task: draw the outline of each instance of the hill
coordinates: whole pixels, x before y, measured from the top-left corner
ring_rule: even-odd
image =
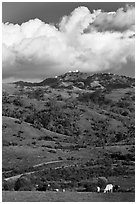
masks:
[[[93,74],[76,71],[74,72],[69,72],[54,78],[48,78],[41,82],[35,83],[19,81],[12,84],[3,84],[2,107],[2,112],[3,118],[2,123],[3,133],[2,137],[3,147],[3,177],[5,178],[26,172],[34,171],[37,178],[44,178],[45,173],[48,180],[57,181],[62,178],[65,181],[73,181],[75,187],[83,180],[91,180],[95,177],[100,176],[118,176],[122,175],[134,176],[134,161],[135,157],[134,153],[135,133],[135,79],[129,77],[106,73],[101,73]],[[45,165],[40,165],[51,161],[62,161],[54,164]],[[67,169],[60,169],[60,166],[66,166],[67,163]],[[38,167],[33,167],[38,164]],[[81,182],[80,187],[83,185]]]

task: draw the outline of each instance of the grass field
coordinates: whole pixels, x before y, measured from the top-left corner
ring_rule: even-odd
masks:
[[[99,193],[101,194],[95,193],[77,192],[31,192],[25,191],[15,192],[9,191],[11,192],[5,191],[3,191],[2,196],[2,201],[5,202],[134,202],[135,200],[135,194],[133,193],[115,193],[109,194]]]

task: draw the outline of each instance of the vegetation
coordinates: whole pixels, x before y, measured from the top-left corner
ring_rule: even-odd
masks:
[[[39,190],[45,188],[45,183],[50,183],[53,189],[56,185],[60,188],[64,188],[68,190],[79,191],[96,191],[96,185],[103,186],[102,180],[98,180],[99,177],[104,177],[109,182],[111,177],[118,178],[126,178],[130,177],[134,178],[135,169],[135,150],[134,146],[135,142],[135,100],[134,79],[128,77],[115,75],[111,74],[101,73],[90,75],[91,74],[76,72],[78,73],[67,73],[56,78],[47,79],[39,83],[17,82],[14,84],[10,85],[10,89],[4,89],[2,98],[3,102],[2,107],[3,122],[2,126],[3,134],[3,179],[12,176],[20,174],[25,174],[24,176],[12,183],[3,181],[3,189],[7,190],[25,191],[36,190],[34,185],[39,184]],[[130,191],[134,192],[134,182],[132,182],[132,189],[128,186],[123,186],[120,191]],[[34,172],[28,177],[25,175],[29,172]],[[53,163],[45,164],[45,163],[53,160]]]

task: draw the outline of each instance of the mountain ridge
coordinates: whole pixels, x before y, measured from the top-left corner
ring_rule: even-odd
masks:
[[[99,89],[103,89],[103,88],[107,89],[111,87],[111,88],[116,89],[114,88],[119,88],[134,87],[135,85],[135,78],[109,73],[94,73],[94,74],[72,71],[74,72],[68,72],[62,75],[57,76],[53,78],[47,78],[44,80],[40,82],[35,83],[29,82],[20,81],[14,82],[12,83],[18,86],[49,86],[53,88],[62,88],[60,87],[71,89],[72,89],[74,85],[75,87],[83,89],[94,89],[95,87]]]

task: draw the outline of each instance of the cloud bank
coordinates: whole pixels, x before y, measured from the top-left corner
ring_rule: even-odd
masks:
[[[2,51],[3,79],[9,78],[22,79],[40,79],[44,76],[63,73],[70,70],[78,69],[84,72],[91,72],[108,70],[120,69],[122,65],[127,63],[129,60],[134,62],[135,56],[135,8],[127,6],[125,9],[121,8],[114,12],[104,12],[100,10],[95,10],[91,13],[87,7],[78,7],[68,16],[64,16],[61,20],[58,25],[47,24],[38,19],[30,20],[20,25],[16,24],[6,23],[2,25]]]

